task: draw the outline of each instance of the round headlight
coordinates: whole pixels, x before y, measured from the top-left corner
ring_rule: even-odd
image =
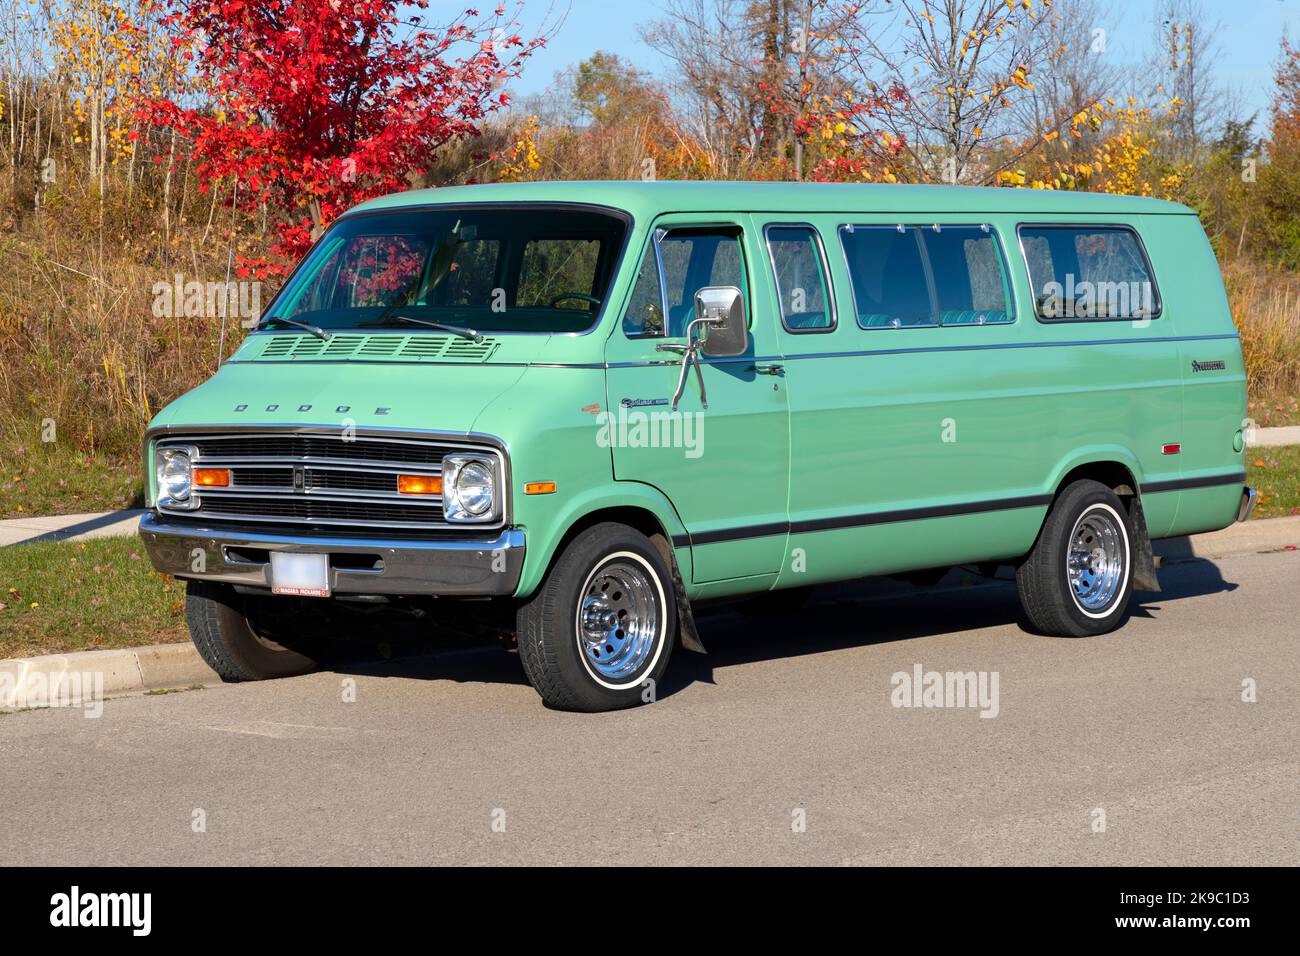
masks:
[[[479,516],[487,513],[493,507],[494,485],[491,469],[486,464],[476,461],[472,461],[463,465],[457,472],[455,484],[455,493],[461,507],[470,515]]]
[[[159,453],[157,476],[160,495],[176,501],[184,501],[189,498],[191,490],[191,464],[189,456],[185,451],[178,449],[161,449]]]

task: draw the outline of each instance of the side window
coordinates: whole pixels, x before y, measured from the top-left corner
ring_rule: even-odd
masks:
[[[663,265],[663,301],[667,312],[656,321],[651,305],[648,274],[655,271],[654,246],[649,247],[641,265],[629,310],[624,319],[624,330],[629,336],[650,335],[683,336],[693,315],[695,292],[706,286],[734,286],[742,290],[748,323],[748,305],[740,229],[728,227],[689,227],[669,230],[658,237],[659,256]]]
[[[1145,320],[1159,317],[1160,301],[1150,265],[1135,232],[1127,227],[1091,226],[1020,226],[1020,241],[1031,282],[1037,315],[1043,321],[1120,320]]]
[[[623,319],[623,330],[627,337],[655,337],[664,335],[663,306],[663,291],[661,285],[655,245],[656,239],[652,236],[642,258],[630,301]]]
[[[793,332],[825,331],[835,327],[833,303],[820,240],[815,229],[810,226],[772,225],[766,229],[767,244],[775,279],[783,326]]]
[[[935,325],[936,319],[931,299],[930,282],[923,256],[919,230],[914,227],[870,226],[845,226],[839,231],[851,279],[858,324],[864,328],[897,328]]]
[[[922,230],[923,242],[934,281],[940,324],[944,326],[997,324],[1011,321],[1010,298],[1006,272],[996,239],[991,231],[984,227],[968,226],[944,226],[938,231]]]

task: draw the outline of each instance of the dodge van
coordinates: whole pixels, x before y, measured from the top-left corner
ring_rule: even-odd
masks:
[[[509,612],[526,678],[549,706],[597,712],[651,700],[674,649],[705,650],[692,610],[703,603],[877,575],[905,575],[960,565],[1011,566],[1029,629],[1074,638],[1107,632],[1123,623],[1134,590],[1158,590],[1150,540],[1222,528],[1249,515],[1255,494],[1244,486],[1245,376],[1241,351],[1212,249],[1195,215],[1184,206],[1146,198],[943,186],[610,182],[501,184],[411,191],[367,202],[336,220],[285,282],[250,333],[211,379],[161,410],[144,436],[149,509],[139,529],[155,567],[186,580],[188,629],[203,658],[227,681],[258,680],[313,667],[313,637],[294,608],[337,614],[364,604],[398,611],[475,599]]]

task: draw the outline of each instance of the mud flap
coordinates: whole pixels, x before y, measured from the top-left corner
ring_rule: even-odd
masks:
[[[684,649],[703,654],[707,652],[699,636],[691,607],[675,558],[671,563],[677,606],[679,629],[679,642]]]
[[[1151,544],[1140,499],[1134,495],[1130,509],[1136,540],[1134,549],[1133,572],[1133,585],[1135,590],[1150,592],[1161,592]]]
[[[680,645],[687,650],[700,654],[708,653],[699,636],[678,564],[673,550],[665,536],[661,534],[653,534],[651,538],[652,543],[657,547],[671,571],[676,602],[679,629],[678,636]]]

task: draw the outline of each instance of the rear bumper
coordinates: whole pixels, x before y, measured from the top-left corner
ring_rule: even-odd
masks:
[[[1247,520],[1257,504],[1257,494],[1256,490],[1248,486],[1244,486],[1242,490],[1242,495],[1237,518],[1237,522],[1243,522]]]
[[[269,551],[329,553],[331,593],[356,594],[479,596],[509,596],[515,592],[523,565],[525,540],[522,530],[505,529],[493,538],[421,540],[340,537],[254,532],[217,526],[174,522],[150,512],[141,518],[140,535],[155,569],[179,577],[271,589]]]

